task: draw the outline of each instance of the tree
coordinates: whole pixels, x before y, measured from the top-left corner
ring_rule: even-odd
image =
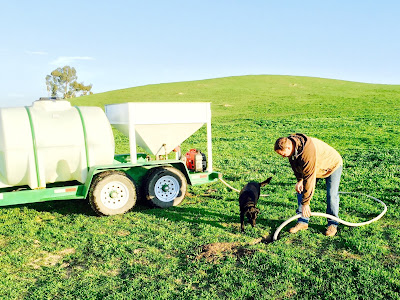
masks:
[[[86,86],[83,82],[79,83],[77,81],[77,77],[75,68],[69,66],[65,66],[62,68],[58,68],[52,71],[51,74],[46,76],[46,83],[48,92],[52,96],[61,96],[65,99],[76,97],[82,95],[93,94],[91,84]]]

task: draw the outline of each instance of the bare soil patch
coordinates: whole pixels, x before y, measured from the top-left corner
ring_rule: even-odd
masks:
[[[40,257],[28,263],[28,265],[33,267],[35,269],[39,269],[44,266],[54,266],[62,260],[64,256],[72,254],[74,254],[76,249],[70,248],[59,251],[58,251],[54,253],[46,252],[48,251],[43,251],[40,253]]]
[[[253,255],[256,250],[247,249],[242,246],[236,242],[231,243],[215,243],[204,245],[202,248],[202,252],[198,255],[196,257],[197,260],[204,258],[209,261],[213,261],[215,262],[226,256],[235,256],[240,257],[248,255]]]

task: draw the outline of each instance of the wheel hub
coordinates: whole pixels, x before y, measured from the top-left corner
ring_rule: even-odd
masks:
[[[168,202],[172,201],[178,196],[180,189],[180,185],[178,181],[175,177],[168,175],[167,175],[158,179],[156,183],[154,188],[155,190],[155,194],[158,199],[163,202]]]
[[[114,190],[112,191],[111,191],[109,196],[113,199],[117,198],[118,196],[118,192]]]
[[[114,182],[110,182],[103,187],[101,191],[101,201],[103,205],[110,209],[117,209],[121,208],[128,202],[129,198],[129,191],[126,185],[121,182],[117,181],[112,181]]]

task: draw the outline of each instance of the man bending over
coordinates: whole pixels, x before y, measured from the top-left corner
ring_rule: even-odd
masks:
[[[275,152],[284,157],[288,157],[291,166],[297,181],[295,188],[297,193],[298,205],[296,213],[302,215],[298,220],[297,224],[288,231],[291,233],[295,233],[300,230],[306,230],[308,227],[309,218],[311,214],[310,203],[314,193],[317,178],[325,178],[326,182],[327,198],[327,209],[325,213],[338,217],[339,207],[339,186],[343,165],[343,161],[341,156],[335,149],[319,139],[309,137],[303,134],[298,133],[286,137],[282,137],[276,140],[274,148]],[[337,228],[338,222],[328,219],[328,227],[325,236],[334,236],[337,232]]]

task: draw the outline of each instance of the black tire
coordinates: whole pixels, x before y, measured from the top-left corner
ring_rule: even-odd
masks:
[[[179,205],[183,200],[185,196],[187,187],[187,181],[185,177],[182,172],[177,169],[173,167],[163,167],[152,170],[146,180],[145,187],[145,191],[146,199],[151,202],[154,206],[164,208]]]
[[[137,191],[133,181],[126,173],[119,171],[108,171],[97,174],[91,185],[89,192],[89,202],[94,211],[99,215],[103,216],[123,214],[130,210],[136,203],[137,197]]]

